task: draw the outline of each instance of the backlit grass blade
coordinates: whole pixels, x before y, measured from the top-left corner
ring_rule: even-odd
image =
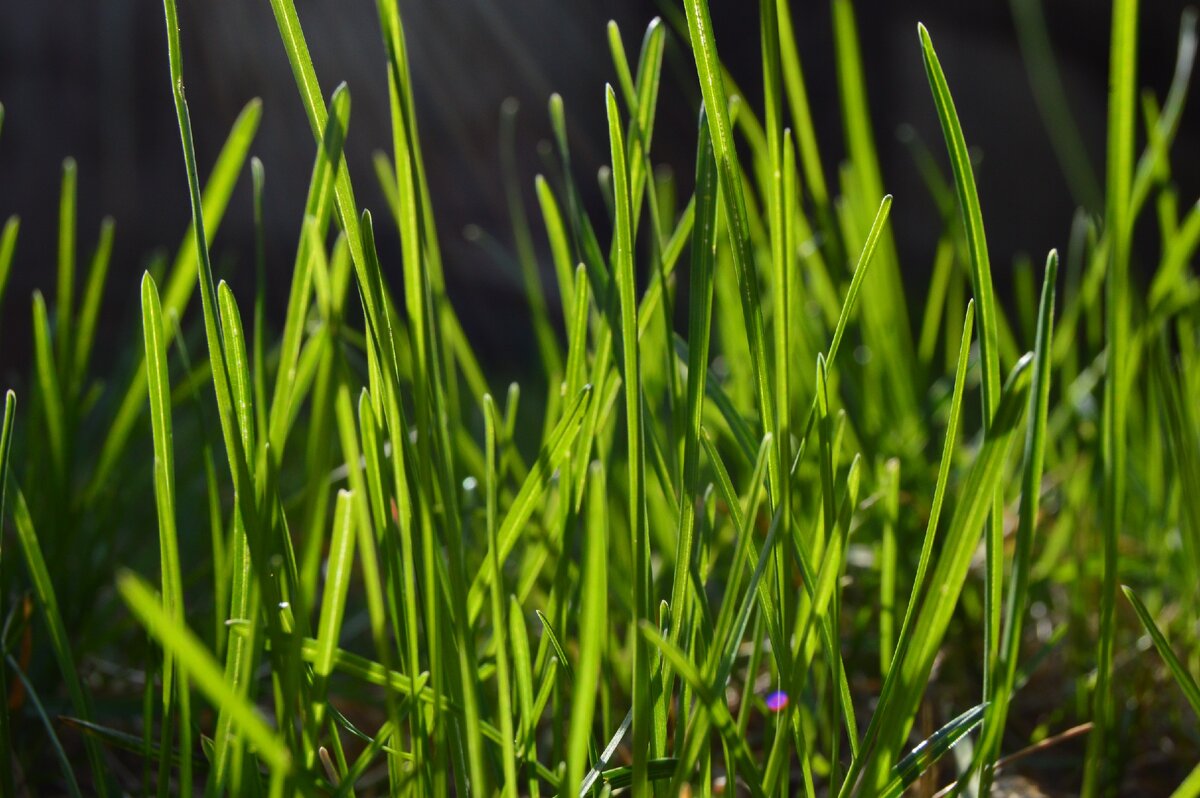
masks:
[[[1200,688],[1184,664],[1177,656],[1166,638],[1141,600],[1129,586],[1122,586],[1122,590],[1151,639],[1156,649],[1168,667],[1192,709],[1200,717]]]
[[[1118,580],[1118,541],[1125,520],[1126,498],[1128,380],[1127,376],[1130,329],[1129,269],[1133,222],[1130,214],[1133,162],[1137,52],[1137,0],[1117,0],[1113,3],[1110,57],[1105,226],[1109,247],[1104,303],[1106,360],[1101,443],[1101,455],[1104,480],[1103,503],[1103,573],[1100,598],[1096,678],[1092,721],[1096,724],[1088,739],[1087,760],[1082,795],[1092,798],[1106,791],[1116,777],[1111,747],[1116,710],[1111,684],[1115,643],[1115,605]]]
[[[100,235],[91,263],[79,312],[73,354],[71,383],[77,392],[83,388],[95,340],[97,323],[112,254],[114,231],[114,221],[110,216],[101,222]]]
[[[915,618],[911,641],[903,659],[892,665],[897,672],[897,686],[889,701],[880,703],[875,711],[880,716],[877,748],[867,766],[868,787],[880,788],[886,783],[888,770],[910,727],[927,683],[934,658],[940,648],[966,579],[968,568],[978,542],[980,529],[992,508],[993,500],[1003,475],[1010,445],[1027,409],[1031,357],[1025,356],[1010,373],[998,410],[960,492],[961,497],[943,541],[942,549],[930,579],[931,588]]]
[[[291,758],[286,746],[265,722],[255,707],[238,694],[222,676],[220,667],[203,645],[186,626],[179,626],[167,615],[154,591],[142,579],[130,572],[123,572],[118,576],[117,587],[124,601],[138,621],[166,648],[170,649],[194,683],[206,696],[213,705],[221,707],[231,714],[242,731],[257,749],[257,753],[273,770],[285,772],[291,768]]]
[[[333,665],[334,653],[338,646],[345,613],[346,600],[354,562],[355,540],[352,511],[352,495],[350,491],[338,491],[334,515],[333,530],[329,546],[329,552],[317,634],[317,652],[313,667],[314,676],[313,705],[313,727],[319,730],[323,723],[325,695]]]
[[[932,736],[915,747],[912,752],[894,766],[892,780],[880,791],[881,798],[897,798],[925,772],[962,739],[982,723],[988,704],[981,704],[966,711],[945,725]]]
[[[62,679],[65,684],[76,715],[90,721],[94,715],[89,697],[79,676],[69,636],[61,614],[57,597],[24,495],[18,488],[13,496],[12,516],[17,533],[17,540],[25,561],[36,601],[46,627],[50,644]],[[93,777],[91,788],[99,795],[107,795],[109,772],[98,744],[90,738],[85,738],[84,743]]]
[[[648,588],[650,575],[648,529],[646,525],[645,464],[645,437],[643,421],[635,284],[629,174],[626,167],[624,142],[614,90],[608,85],[606,95],[616,217],[615,223],[612,272],[616,282],[620,311],[620,348],[626,417],[626,437],[628,457],[628,519],[633,555],[632,590],[634,623],[650,617]],[[633,670],[633,740],[634,760],[633,789],[635,793],[647,789],[645,763],[651,755],[651,709],[649,652],[645,639],[639,636],[634,639]]]
[[[979,741],[981,792],[987,795],[992,780],[993,764],[1000,754],[999,748],[1015,684],[1028,591],[1034,536],[1038,523],[1043,474],[1047,444],[1047,422],[1051,376],[1050,346],[1053,340],[1058,261],[1058,252],[1052,249],[1048,255],[1039,307],[1030,394],[1029,422],[1026,433],[1019,519],[1005,611],[997,678],[994,683],[983,740]]]
[[[162,591],[165,613],[177,626],[185,623],[183,582],[176,528],[174,449],[166,345],[160,300],[155,282],[147,271],[142,280],[142,321],[145,355],[147,364],[150,411],[154,446],[154,485],[158,523]],[[162,672],[162,708],[164,722],[159,750],[168,751],[172,746],[171,721],[178,717],[180,726],[180,748],[186,754],[181,762],[180,789],[189,795],[192,787],[191,764],[191,717],[188,685],[185,676],[175,681],[177,664],[165,648]],[[160,786],[165,786],[170,758],[164,757],[160,760]]]
[[[20,218],[14,215],[8,218],[0,235],[0,303],[2,303],[10,275],[20,226]]]
[[[1000,365],[998,348],[997,315],[988,249],[973,168],[955,106],[943,71],[926,28],[919,23],[918,30],[925,68],[949,155],[966,239],[971,271],[971,281],[979,320],[982,369],[981,392],[985,434],[990,427],[1000,400]],[[996,659],[999,645],[1003,574],[1002,505],[998,495],[993,498],[993,508],[985,540],[986,563],[984,625],[985,655],[983,671],[985,696],[991,694]]]
[[[691,293],[689,311],[687,370],[686,421],[683,455],[683,483],[680,487],[681,505],[677,535],[674,578],[671,595],[671,620],[668,638],[678,645],[684,630],[685,592],[693,556],[695,521],[694,508],[701,489],[699,471],[702,444],[700,440],[711,336],[718,199],[718,178],[705,116],[702,111],[699,122],[696,167],[696,222],[693,228],[690,262]]]

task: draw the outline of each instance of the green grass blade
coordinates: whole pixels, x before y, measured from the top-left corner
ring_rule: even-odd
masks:
[[[37,716],[45,729],[52,748],[63,773],[68,793],[75,798],[80,798],[82,794],[69,758],[59,739],[52,722],[35,688],[11,654],[4,653],[4,663],[0,663],[0,670],[3,670],[5,665],[13,670],[24,689]],[[17,795],[15,791],[7,794]]]
[[[1130,213],[1133,163],[1136,81],[1137,0],[1116,0],[1113,5],[1110,57],[1107,173],[1105,227],[1110,244],[1105,289],[1105,327],[1106,355],[1101,450],[1104,481],[1103,510],[1103,569],[1099,611],[1099,634],[1097,650],[1097,669],[1092,718],[1095,726],[1088,740],[1088,756],[1082,793],[1087,798],[1095,798],[1117,779],[1111,748],[1116,706],[1111,685],[1115,642],[1115,606],[1118,581],[1118,541],[1125,518],[1128,389],[1127,364],[1130,331],[1129,266],[1133,223]]]
[[[91,354],[94,346],[97,323],[112,254],[114,226],[114,221],[110,216],[102,220],[99,240],[89,268],[88,277],[79,312],[76,339],[73,350],[74,358],[71,383],[77,391],[81,390],[84,384]]]
[[[584,546],[583,580],[581,584],[580,651],[574,686],[568,738],[568,752],[566,778],[561,794],[571,796],[580,794],[592,737],[593,718],[602,674],[602,657],[608,641],[608,547],[605,505],[608,500],[604,470],[598,462],[591,466],[588,504],[589,521]]]
[[[329,676],[332,672],[334,655],[340,638],[345,612],[346,599],[352,574],[356,538],[352,522],[352,495],[350,491],[338,491],[334,514],[334,519],[318,626],[316,657],[313,664],[314,680],[312,726],[319,730],[323,724],[325,711],[324,705]]]
[[[923,25],[918,25],[924,63],[950,159],[968,250],[972,288],[975,297],[980,329],[980,352],[983,374],[981,388],[985,432],[990,427],[1000,399],[1000,365],[998,348],[997,315],[988,249],[973,168],[952,96],[928,32]],[[999,648],[1003,573],[1002,507],[998,496],[993,499],[993,510],[986,537],[985,640],[984,695],[991,695],[995,663]]]
[[[492,628],[495,642],[497,695],[500,729],[503,736],[503,774],[502,795],[515,798],[518,790],[515,743],[507,639],[508,624],[505,612],[503,573],[499,560],[499,543],[497,537],[497,496],[496,417],[493,400],[486,394],[483,399],[484,408],[486,464],[485,470],[486,516],[489,554],[494,575],[491,581]]]
[[[18,488],[14,493],[12,516],[17,532],[18,543],[24,557],[36,600],[48,632],[50,645],[76,714],[85,720],[91,720],[93,716],[91,702],[78,673],[67,629],[64,624],[54,586],[23,494]],[[98,744],[93,740],[85,738],[85,748],[93,776],[91,787],[99,795],[107,795],[109,772]]]
[[[1167,665],[1172,675],[1182,691],[1194,713],[1200,716],[1200,688],[1174,651],[1142,601],[1130,587],[1122,586],[1122,590],[1146,630],[1159,654]]]
[[[0,235],[0,304],[2,304],[11,271],[20,225],[20,217],[13,215],[7,220]]]
[[[40,404],[48,438],[48,445],[54,478],[60,490],[66,487],[67,475],[68,423],[59,373],[55,363],[52,346],[49,317],[44,299],[40,291],[35,291],[33,296],[34,358],[38,389],[37,399]]]
[[[894,766],[892,779],[881,792],[881,798],[899,798],[909,786],[968,734],[982,724],[988,704],[980,704],[966,711],[945,725],[932,736],[915,747],[912,752]]]
[[[154,449],[154,485],[158,522],[162,592],[165,612],[177,625],[185,624],[183,581],[176,526],[174,449],[166,345],[161,305],[156,285],[148,272],[143,277],[141,290],[142,298],[144,348],[148,372],[148,387]],[[189,692],[186,677],[175,682],[176,663],[165,648],[162,672],[162,707],[164,722],[160,751],[168,751],[172,746],[171,721],[178,715],[180,726],[180,749],[187,753],[181,761],[180,789],[189,795],[192,787],[191,764],[191,718]],[[169,757],[160,759],[160,787],[165,787]]]
[[[643,425],[642,385],[637,331],[638,327],[629,178],[625,158],[625,148],[614,89],[608,85],[606,94],[614,196],[616,208],[612,271],[616,283],[620,309],[620,348],[623,388],[625,399],[629,497],[628,520],[634,556],[632,578],[633,623],[650,617],[649,594],[650,571],[648,529],[646,524],[645,463],[645,435]],[[634,760],[633,789],[635,793],[647,789],[645,762],[655,753],[651,748],[651,708],[649,651],[644,639],[638,635],[634,642],[633,667],[633,740]]]

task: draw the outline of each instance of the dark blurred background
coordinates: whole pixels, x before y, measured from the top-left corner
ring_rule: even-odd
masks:
[[[0,1],[0,100],[8,110],[0,138],[0,219],[19,212],[22,226],[10,285],[0,312],[0,375],[23,369],[29,360],[29,294],[36,286],[53,296],[60,161],[70,155],[79,163],[79,262],[86,265],[103,215],[116,218],[116,246],[97,351],[100,369],[129,338],[138,301],[137,278],[155,249],[174,251],[190,217],[168,77],[162,8],[157,0]],[[602,93],[613,77],[604,24],[616,18],[633,59],[646,25],[662,8],[657,0],[401,0],[428,173],[446,261],[448,289],[481,356],[502,372],[518,372],[533,347],[518,278],[464,237],[464,227],[476,224],[512,249],[498,155],[499,108],[507,96],[520,101],[516,143],[519,171],[546,277],[551,274],[531,186],[542,167],[537,145],[549,137],[545,100],[555,90],[564,96],[577,174],[597,219],[604,212],[594,175],[608,157]],[[1075,205],[1036,107],[1007,1],[861,0],[856,5],[869,95],[886,188],[896,196],[892,220],[911,295],[921,297],[939,230],[937,212],[897,131],[909,123],[942,160],[941,139],[918,48],[916,21],[929,26],[951,84],[969,143],[979,153],[978,177],[997,281],[1003,295],[1014,257],[1026,252],[1039,260],[1050,246],[1064,246]],[[252,152],[265,162],[269,312],[282,315],[314,146],[267,0],[182,0],[180,7],[187,89],[203,177],[238,112],[253,97],[262,97],[265,114]],[[345,80],[354,96],[347,152],[360,204],[387,216],[370,161],[375,149],[391,150],[383,53],[374,3],[369,0],[296,0],[325,94]],[[1089,161],[1102,184],[1110,6],[1097,0],[1046,0],[1046,23]],[[828,1],[792,2],[796,33],[828,176],[844,154]],[[686,43],[669,36],[654,154],[690,190],[698,90]],[[756,5],[748,0],[712,0],[719,51],[757,108],[761,83]],[[1182,1],[1146,0],[1141,9],[1139,83],[1164,96],[1173,69]],[[219,274],[247,293],[253,284],[253,230],[248,175],[241,182],[213,249]],[[1187,203],[1200,180],[1200,108],[1188,107],[1174,153],[1173,172]],[[385,267],[398,284],[397,236],[380,224]]]

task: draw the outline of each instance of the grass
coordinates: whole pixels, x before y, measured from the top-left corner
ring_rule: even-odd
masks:
[[[1200,395],[1200,287],[1188,267],[1200,242],[1200,205],[1182,205],[1169,165],[1197,49],[1195,13],[1182,17],[1176,74],[1162,103],[1147,89],[1136,105],[1137,2],[1114,1],[1106,195],[1079,152],[1037,3],[1013,2],[1038,99],[1082,213],[1039,271],[1027,259],[1014,266],[1017,307],[998,302],[969,140],[929,30],[918,25],[911,58],[923,60],[945,148],[908,138],[929,195],[942,220],[929,289],[905,283],[876,148],[853,4],[832,0],[841,114],[848,159],[826,176],[789,2],[759,3],[761,117],[722,62],[707,0],[688,0],[648,26],[635,59],[615,22],[607,28],[614,78],[605,91],[611,169],[602,180],[609,213],[588,216],[574,172],[562,97],[547,98],[558,168],[545,177],[516,174],[511,103],[501,110],[501,154],[515,258],[482,231],[474,239],[495,257],[518,263],[538,355],[524,384],[499,386],[468,340],[446,285],[397,0],[376,0],[394,136],[374,164],[387,203],[381,216],[358,206],[343,151],[351,120],[351,86],[323,97],[293,0],[270,0],[313,137],[314,161],[281,328],[264,298],[263,164],[250,156],[263,108],[248,103],[203,184],[193,145],[175,0],[164,0],[168,53],[192,223],[173,259],[159,259],[140,281],[141,330],[120,330],[132,353],[103,374],[91,366],[105,294],[135,295],[110,269],[115,225],[103,222],[76,302],[81,235],[74,207],[88,180],[69,159],[63,166],[54,299],[33,293],[32,370],[7,396],[0,448],[0,517],[13,522],[1,550],[0,793],[584,795],[609,793],[888,796],[948,789],[979,794],[1016,772],[1052,792],[1200,794],[1195,604],[1200,576],[1200,434],[1190,396]],[[690,53],[700,94],[696,129],[657,132],[696,139],[694,182],[660,176],[652,154],[659,95],[682,90],[661,68],[672,47]],[[255,294],[247,306],[215,272],[210,250],[238,179],[253,185]],[[26,260],[16,216],[0,232],[0,301],[14,264]],[[380,263],[375,240],[398,235],[400,263]],[[523,180],[533,184],[537,211],[523,207]]]

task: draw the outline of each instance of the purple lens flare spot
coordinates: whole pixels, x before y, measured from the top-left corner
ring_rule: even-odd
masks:
[[[788,697],[786,693],[781,690],[770,692],[766,697],[765,702],[768,709],[773,712],[779,712],[786,708],[788,704]]]

